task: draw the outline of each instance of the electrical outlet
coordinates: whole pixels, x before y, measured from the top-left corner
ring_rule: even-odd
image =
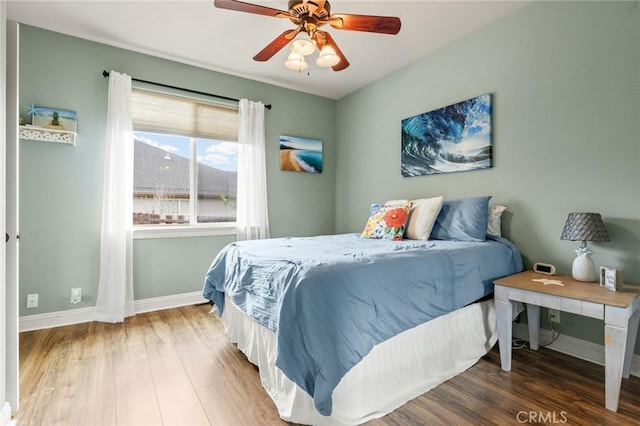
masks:
[[[554,323],[559,323],[560,321],[560,311],[556,309],[548,309],[548,318],[549,322]]]
[[[81,302],[82,296],[82,289],[80,288],[72,288],[71,291],[70,303],[73,304],[77,304]]]
[[[26,308],[37,308],[38,304],[39,294],[29,294],[27,295],[26,304]]]

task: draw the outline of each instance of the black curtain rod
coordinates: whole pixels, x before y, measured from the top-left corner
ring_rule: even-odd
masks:
[[[190,89],[187,89],[175,86],[144,80],[132,77],[132,80],[137,82],[150,84],[167,88],[174,89],[196,94],[210,96],[215,97],[221,99],[239,102],[239,99],[209,93]],[[103,70],[102,76],[108,79],[109,75],[109,71]],[[265,108],[270,110],[272,107],[271,103],[265,106]]]

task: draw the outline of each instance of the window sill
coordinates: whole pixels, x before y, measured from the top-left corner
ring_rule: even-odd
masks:
[[[146,239],[179,238],[190,237],[221,236],[236,236],[236,229],[235,224],[227,224],[215,226],[196,226],[192,227],[184,226],[142,226],[134,227],[133,232],[133,240]]]

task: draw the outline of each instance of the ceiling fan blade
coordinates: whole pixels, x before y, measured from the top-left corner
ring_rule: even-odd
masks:
[[[340,49],[330,33],[322,31],[326,38],[326,44],[333,48],[335,52],[340,58],[340,62],[331,68],[335,71],[340,71],[346,69],[350,64],[346,58],[344,54]]]
[[[218,8],[237,11],[250,13],[269,16],[290,18],[290,14],[288,12],[259,5],[233,0],[214,0],[214,6]]]
[[[252,58],[256,61],[267,61],[272,57],[291,41],[300,30],[300,28],[285,31],[275,39],[256,55]]]
[[[340,14],[333,14],[329,19],[329,23],[333,28],[345,30],[369,32],[388,34],[396,34],[400,31],[401,23],[400,19],[397,17],[393,17],[366,15]]]

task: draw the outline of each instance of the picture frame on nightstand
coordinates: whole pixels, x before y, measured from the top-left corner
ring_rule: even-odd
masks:
[[[613,291],[623,291],[622,269],[612,268],[613,267],[600,266],[600,286]]]

